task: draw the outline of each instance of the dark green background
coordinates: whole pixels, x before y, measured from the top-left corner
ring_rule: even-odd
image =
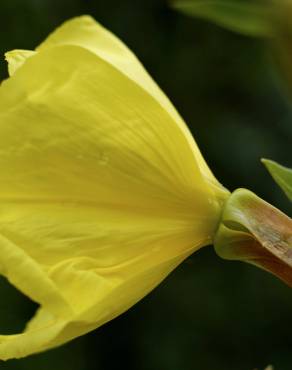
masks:
[[[291,207],[260,163],[260,157],[272,158],[291,167],[292,117],[284,85],[273,66],[268,44],[229,33],[213,25],[174,13],[163,0],[105,0],[0,0],[0,45],[1,53],[14,48],[33,48],[55,27],[70,17],[86,13],[90,14],[120,37],[137,55],[151,74],[171,99],[190,127],[204,155],[217,178],[228,188],[246,187],[291,214]],[[291,331],[292,291],[272,276],[248,265],[220,260],[209,246],[187,260],[151,294],[126,313],[103,327],[60,348],[24,359],[0,363],[1,370],[121,370],[243,370],[262,369],[269,363],[274,364],[276,370],[292,370],[292,338]],[[35,306],[2,279],[0,283],[0,333],[14,333],[22,329],[26,320],[33,314]],[[2,80],[6,75],[6,67],[3,60],[0,72]]]

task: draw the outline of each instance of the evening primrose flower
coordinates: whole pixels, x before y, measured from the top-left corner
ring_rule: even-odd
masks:
[[[0,336],[0,359],[21,357],[57,346],[98,327],[122,313],[148,293],[188,256],[203,246],[211,244],[218,225],[222,206],[229,194],[213,176],[185,124],[169,101],[125,45],[91,18],[85,15],[65,23],[34,51],[15,50],[6,54],[10,76],[0,87],[0,271],[15,287],[41,306],[22,334]]]

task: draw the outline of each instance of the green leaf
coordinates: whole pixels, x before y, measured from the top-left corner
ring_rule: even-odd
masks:
[[[276,182],[282,189],[286,194],[290,200],[291,202],[292,200],[292,169],[283,166],[279,164],[274,161],[266,159],[262,159],[262,161]]]
[[[223,0],[173,0],[172,7],[188,15],[201,18],[206,19],[232,31],[248,36],[259,37],[270,37],[272,30],[269,14],[270,9],[268,5],[261,4],[254,0],[250,3],[245,3],[241,1]]]

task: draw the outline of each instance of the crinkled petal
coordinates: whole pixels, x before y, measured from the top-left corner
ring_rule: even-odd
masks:
[[[4,335],[0,336],[0,353],[1,359],[5,360],[11,358],[20,358],[30,354],[43,351],[62,344],[76,337],[84,334],[90,331],[112,319],[127,309],[152,289],[191,252],[188,251],[183,255],[178,256],[169,260],[164,264],[146,267],[141,264],[141,269],[126,280],[121,284],[112,284],[111,289],[107,290],[106,297],[100,296],[99,291],[92,298],[92,304],[85,310],[70,317],[64,318],[59,318],[52,315],[44,308],[40,308],[36,315],[28,325],[27,329],[24,333],[13,335]],[[75,291],[75,294],[81,294],[81,291]]]
[[[5,58],[8,63],[8,71],[10,76],[12,76],[18,68],[20,68],[27,59],[36,53],[35,51],[25,50],[12,50],[12,51],[5,53]]]

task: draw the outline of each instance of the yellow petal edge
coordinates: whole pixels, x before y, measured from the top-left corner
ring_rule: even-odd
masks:
[[[169,101],[153,81],[136,58],[123,43],[87,15],[66,22],[33,52],[15,51],[6,55],[9,65],[10,77],[0,85],[0,273],[22,292],[41,306],[22,334],[0,335],[0,359],[19,358],[55,347],[98,327],[125,311],[157,286],[175,267],[196,250],[211,243],[219,220],[222,205],[229,194],[212,175],[186,126]]]

